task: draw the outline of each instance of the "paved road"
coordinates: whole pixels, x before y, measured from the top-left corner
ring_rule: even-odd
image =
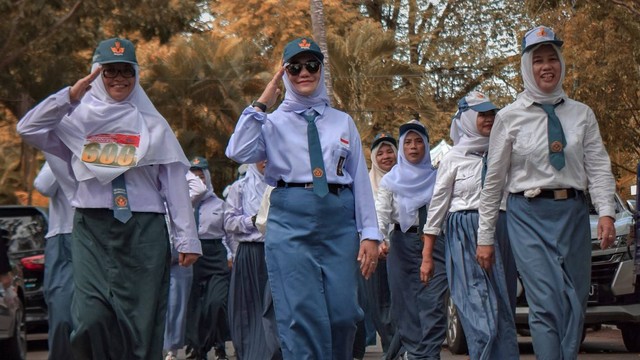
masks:
[[[603,326],[602,330],[596,331],[589,331],[580,351],[579,359],[617,360],[630,359],[640,360],[640,354],[627,352],[623,344],[620,331],[616,329]],[[46,337],[39,336],[29,338],[32,339],[41,339],[28,342],[30,349],[27,360],[47,360]],[[530,360],[535,359],[531,343],[531,338],[527,337],[519,337],[521,359]],[[364,359],[371,360],[380,360],[382,356],[382,352],[379,346],[371,346],[367,348],[367,354]],[[445,348],[443,348],[442,355],[442,359],[461,360],[465,360],[469,357],[465,355],[453,355]],[[228,352],[231,356],[233,350],[230,343],[227,343]],[[212,351],[208,360],[216,360]],[[184,353],[179,353],[179,359],[184,359]],[[232,355],[231,359],[236,359]]]

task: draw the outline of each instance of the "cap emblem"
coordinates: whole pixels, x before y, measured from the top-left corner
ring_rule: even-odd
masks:
[[[298,44],[299,47],[303,49],[309,49],[311,47],[311,43],[306,40],[308,39],[303,38],[301,42],[299,43]]]
[[[115,41],[113,48],[112,46],[111,49],[112,51],[114,56],[120,56],[124,55],[125,49],[126,48],[122,47],[120,41]]]

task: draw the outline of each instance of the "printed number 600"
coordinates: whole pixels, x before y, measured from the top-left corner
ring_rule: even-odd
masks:
[[[100,143],[90,143],[85,146],[82,155],[82,161],[88,163],[93,163],[103,165],[120,166],[124,167],[133,165],[136,149],[133,145],[124,145],[120,147],[117,144],[111,143],[105,145],[101,148]]]

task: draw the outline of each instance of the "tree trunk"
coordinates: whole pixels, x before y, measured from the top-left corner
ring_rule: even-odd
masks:
[[[329,56],[326,38],[326,34],[324,22],[324,13],[322,0],[310,0],[312,26],[314,37],[324,55],[324,74],[326,87],[329,100],[331,103],[333,98],[332,82],[331,77]]]

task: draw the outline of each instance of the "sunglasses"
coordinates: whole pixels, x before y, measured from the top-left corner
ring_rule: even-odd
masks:
[[[314,74],[318,72],[320,68],[321,64],[319,61],[312,60],[305,63],[285,63],[285,67],[287,71],[290,75],[295,76],[299,75],[304,67],[310,74]]]
[[[136,73],[134,68],[132,67],[126,67],[121,69],[115,68],[105,68],[102,73],[105,78],[116,78],[119,74],[124,78],[131,78],[135,77]]]

